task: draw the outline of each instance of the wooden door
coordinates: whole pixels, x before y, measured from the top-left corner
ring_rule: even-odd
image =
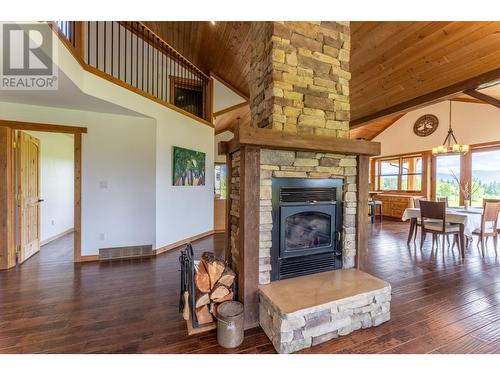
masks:
[[[16,163],[17,181],[18,235],[18,241],[19,247],[18,260],[20,264],[40,250],[40,170],[40,141],[36,138],[26,133],[19,131],[17,138],[17,159]]]

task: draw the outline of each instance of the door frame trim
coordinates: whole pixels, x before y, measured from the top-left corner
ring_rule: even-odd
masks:
[[[87,128],[73,126],[61,125],[4,120],[0,119],[0,127],[10,128],[11,134],[11,139],[15,139],[13,134],[17,130],[31,130],[36,131],[72,134],[74,135],[74,227],[74,262],[76,263],[84,261],[81,254],[81,194],[82,188],[81,184],[82,162],[82,133],[87,133]],[[11,198],[14,204],[15,191],[14,178],[15,180],[14,151],[14,147],[10,147],[8,152],[10,156],[10,165],[5,172],[8,174],[12,182],[9,186],[8,194]],[[15,239],[16,218],[13,210],[9,221],[7,219],[7,230]],[[7,245],[7,253],[15,256],[15,240],[12,243]],[[7,265],[7,268],[11,268],[17,264],[12,265]]]

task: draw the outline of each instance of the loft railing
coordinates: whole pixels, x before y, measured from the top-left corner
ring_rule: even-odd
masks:
[[[58,21],[51,24],[56,26],[59,34],[73,53],[87,69],[112,81],[163,104],[174,107],[211,123],[212,119],[212,90],[210,77],[205,74],[140,22],[130,21]]]

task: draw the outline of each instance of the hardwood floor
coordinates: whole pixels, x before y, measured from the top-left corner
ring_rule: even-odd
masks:
[[[274,349],[261,329],[257,328],[247,331],[242,345],[233,351],[218,346],[213,332],[190,337],[186,334],[185,324],[178,312],[179,252],[173,251],[152,259],[73,265],[72,260],[72,236],[67,236],[44,247],[40,253],[15,269],[0,272],[0,353],[273,353]],[[491,245],[483,258],[475,244],[468,248],[465,261],[461,260],[457,249],[431,250],[431,240],[421,252],[418,246],[406,246],[408,225],[404,223],[386,222],[370,226],[369,261],[366,271],[390,282],[393,288],[391,321],[378,327],[359,331],[303,351],[303,353],[500,353],[500,261]],[[214,249],[222,255],[224,243],[222,234],[197,241],[194,245],[196,253]]]

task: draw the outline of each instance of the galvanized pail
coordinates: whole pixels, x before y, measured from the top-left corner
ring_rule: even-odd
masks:
[[[217,338],[219,345],[225,348],[233,348],[237,347],[242,343],[244,336],[244,325],[243,304],[236,301],[228,301],[221,304],[217,307],[217,311],[215,315],[217,319]]]

